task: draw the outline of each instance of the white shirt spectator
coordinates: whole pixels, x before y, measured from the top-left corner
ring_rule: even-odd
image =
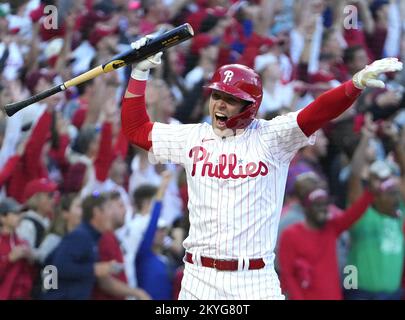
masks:
[[[263,89],[263,97],[261,105],[259,109],[259,116],[263,117],[265,113],[269,112],[273,112],[278,110],[283,107],[289,107],[291,103],[294,96],[294,90],[291,84],[283,85],[280,81],[274,85],[276,86],[273,93]]]
[[[19,47],[15,42],[11,42],[8,47],[9,52],[8,55],[3,72],[3,75],[6,80],[14,80],[18,78],[18,72],[19,70],[24,64],[23,56]],[[0,57],[2,57],[6,49],[6,45],[4,43],[0,43]]]
[[[37,232],[35,227],[34,222],[31,221],[26,219],[23,219],[20,223],[16,231],[17,231],[17,235],[21,238],[27,241],[31,248],[35,248],[35,244],[37,236]],[[50,220],[46,217],[44,217],[40,215],[34,211],[30,210],[24,216],[33,219],[41,224],[44,228],[45,232],[49,229],[50,225]]]
[[[72,52],[72,56],[74,59],[74,63],[73,61],[72,69],[73,73],[75,76],[89,70],[91,61],[95,55],[96,54],[96,50],[92,47],[88,41],[84,41]]]
[[[57,248],[60,243],[62,239],[62,237],[56,234],[52,233],[46,235],[44,239],[41,243],[39,247],[33,251],[34,256],[35,260],[41,262],[39,263],[44,264],[47,257]]]
[[[391,2],[389,5],[388,14],[388,24],[387,35],[384,46],[383,57],[395,57],[399,56],[400,52],[401,32],[401,17],[399,5],[395,2]]]
[[[190,90],[198,83],[202,80],[204,75],[204,71],[202,67],[201,66],[197,66],[194,68],[189,72],[187,74],[185,77],[185,81],[184,82],[187,89]]]
[[[165,168],[173,173],[173,177],[167,189],[162,202],[163,206],[162,207],[161,217],[171,225],[182,213],[182,202],[179,196],[179,192],[177,184],[178,168],[175,164],[167,164]],[[148,162],[147,167],[142,171],[140,167],[140,158],[138,155],[133,158],[131,165],[132,171],[129,182],[129,191],[132,195],[138,186],[145,184],[150,184],[158,187],[161,182],[161,176],[156,171],[154,166]]]
[[[127,278],[129,286],[136,288],[137,286],[135,259],[141,243],[144,237],[145,232],[148,226],[150,219],[150,215],[135,214],[132,220],[126,222],[124,226],[114,232],[120,241],[124,257],[124,263],[125,271]]]
[[[10,30],[17,29],[19,30],[19,35],[22,35],[25,39],[29,39],[32,38],[32,22],[29,16],[29,12],[27,15],[27,12],[24,16],[12,15],[8,15],[7,19],[9,23],[9,28]]]

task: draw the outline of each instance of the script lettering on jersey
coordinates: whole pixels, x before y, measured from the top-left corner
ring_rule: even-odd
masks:
[[[260,161],[258,163],[250,162],[244,165],[238,165],[237,155],[233,153],[227,154],[219,154],[218,163],[215,164],[210,161],[211,153],[207,152],[207,150],[201,146],[195,146],[190,150],[189,155],[193,162],[191,176],[195,176],[197,172],[197,163],[202,161],[201,172],[201,176],[207,175],[210,177],[214,177],[222,179],[235,179],[251,177],[255,177],[259,175],[265,176],[269,173],[269,168],[264,162]]]

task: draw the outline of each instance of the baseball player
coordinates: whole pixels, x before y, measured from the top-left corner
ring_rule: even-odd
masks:
[[[162,52],[134,65],[122,105],[122,124],[125,134],[132,143],[151,151],[156,160],[174,162],[185,167],[188,182],[190,231],[184,245],[186,250],[184,275],[179,299],[283,299],[277,274],[274,269],[274,250],[280,214],[282,206],[289,163],[298,149],[314,140],[314,132],[349,108],[365,87],[384,87],[384,82],[376,78],[380,73],[402,70],[402,64],[395,58],[388,58],[376,61],[359,72],[349,81],[323,94],[304,109],[281,116],[270,121],[255,119],[262,97],[262,86],[260,78],[252,69],[239,64],[224,65],[215,72],[208,87],[211,91],[209,108],[212,124],[203,123],[182,125],[176,124],[151,123],[145,105],[145,89],[150,69],[160,64]],[[142,38],[131,45],[137,49],[145,44],[147,38]]]

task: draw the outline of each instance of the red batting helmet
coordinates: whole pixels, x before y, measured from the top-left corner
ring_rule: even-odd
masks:
[[[260,77],[254,70],[246,66],[238,64],[229,64],[221,67],[215,72],[208,87],[208,88],[221,91],[246,101],[251,102],[242,112],[237,115],[230,118],[226,121],[226,127],[233,129],[239,129],[247,127],[252,122],[256,115],[262,100],[262,85]]]

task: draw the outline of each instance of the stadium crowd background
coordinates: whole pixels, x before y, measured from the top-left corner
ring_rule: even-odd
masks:
[[[176,299],[180,288],[184,253],[182,245],[188,231],[186,179],[183,169],[171,164],[151,164],[146,153],[128,144],[120,129],[120,103],[130,72],[129,67],[102,76],[29,107],[9,118],[0,114],[0,299]],[[0,3],[0,105],[18,101],[77,75],[108,60],[114,55],[129,48],[130,43],[162,27],[170,28],[189,21],[196,33],[193,39],[164,52],[162,65],[154,71],[147,87],[146,100],[151,120],[167,123],[189,123],[209,121],[207,106],[208,93],[203,88],[217,67],[227,63],[242,63],[254,68],[263,78],[264,96],[258,116],[267,119],[302,108],[326,91],[349,79],[367,64],[383,57],[405,57],[405,1],[363,0],[259,0],[253,1],[215,0],[156,0],[140,1],[118,0],[17,0]],[[387,89],[367,89],[349,110],[317,133],[316,143],[301,149],[291,164],[280,225],[277,268],[284,291],[288,299],[401,299],[403,286],[404,244],[405,149],[404,72],[386,75]],[[380,189],[365,212],[347,210],[352,218],[341,226],[330,244],[322,241],[323,228],[312,228],[302,222],[315,210],[308,195],[321,187],[327,190],[330,202],[327,211],[329,216],[339,215],[353,204],[374,181],[381,182]],[[47,265],[56,265],[60,289],[44,288],[40,270]],[[347,265],[357,267],[357,290],[349,289],[345,283]],[[49,28],[51,22],[44,9],[48,4],[57,7],[57,29]],[[98,254],[91,253],[95,242],[98,246]]]

